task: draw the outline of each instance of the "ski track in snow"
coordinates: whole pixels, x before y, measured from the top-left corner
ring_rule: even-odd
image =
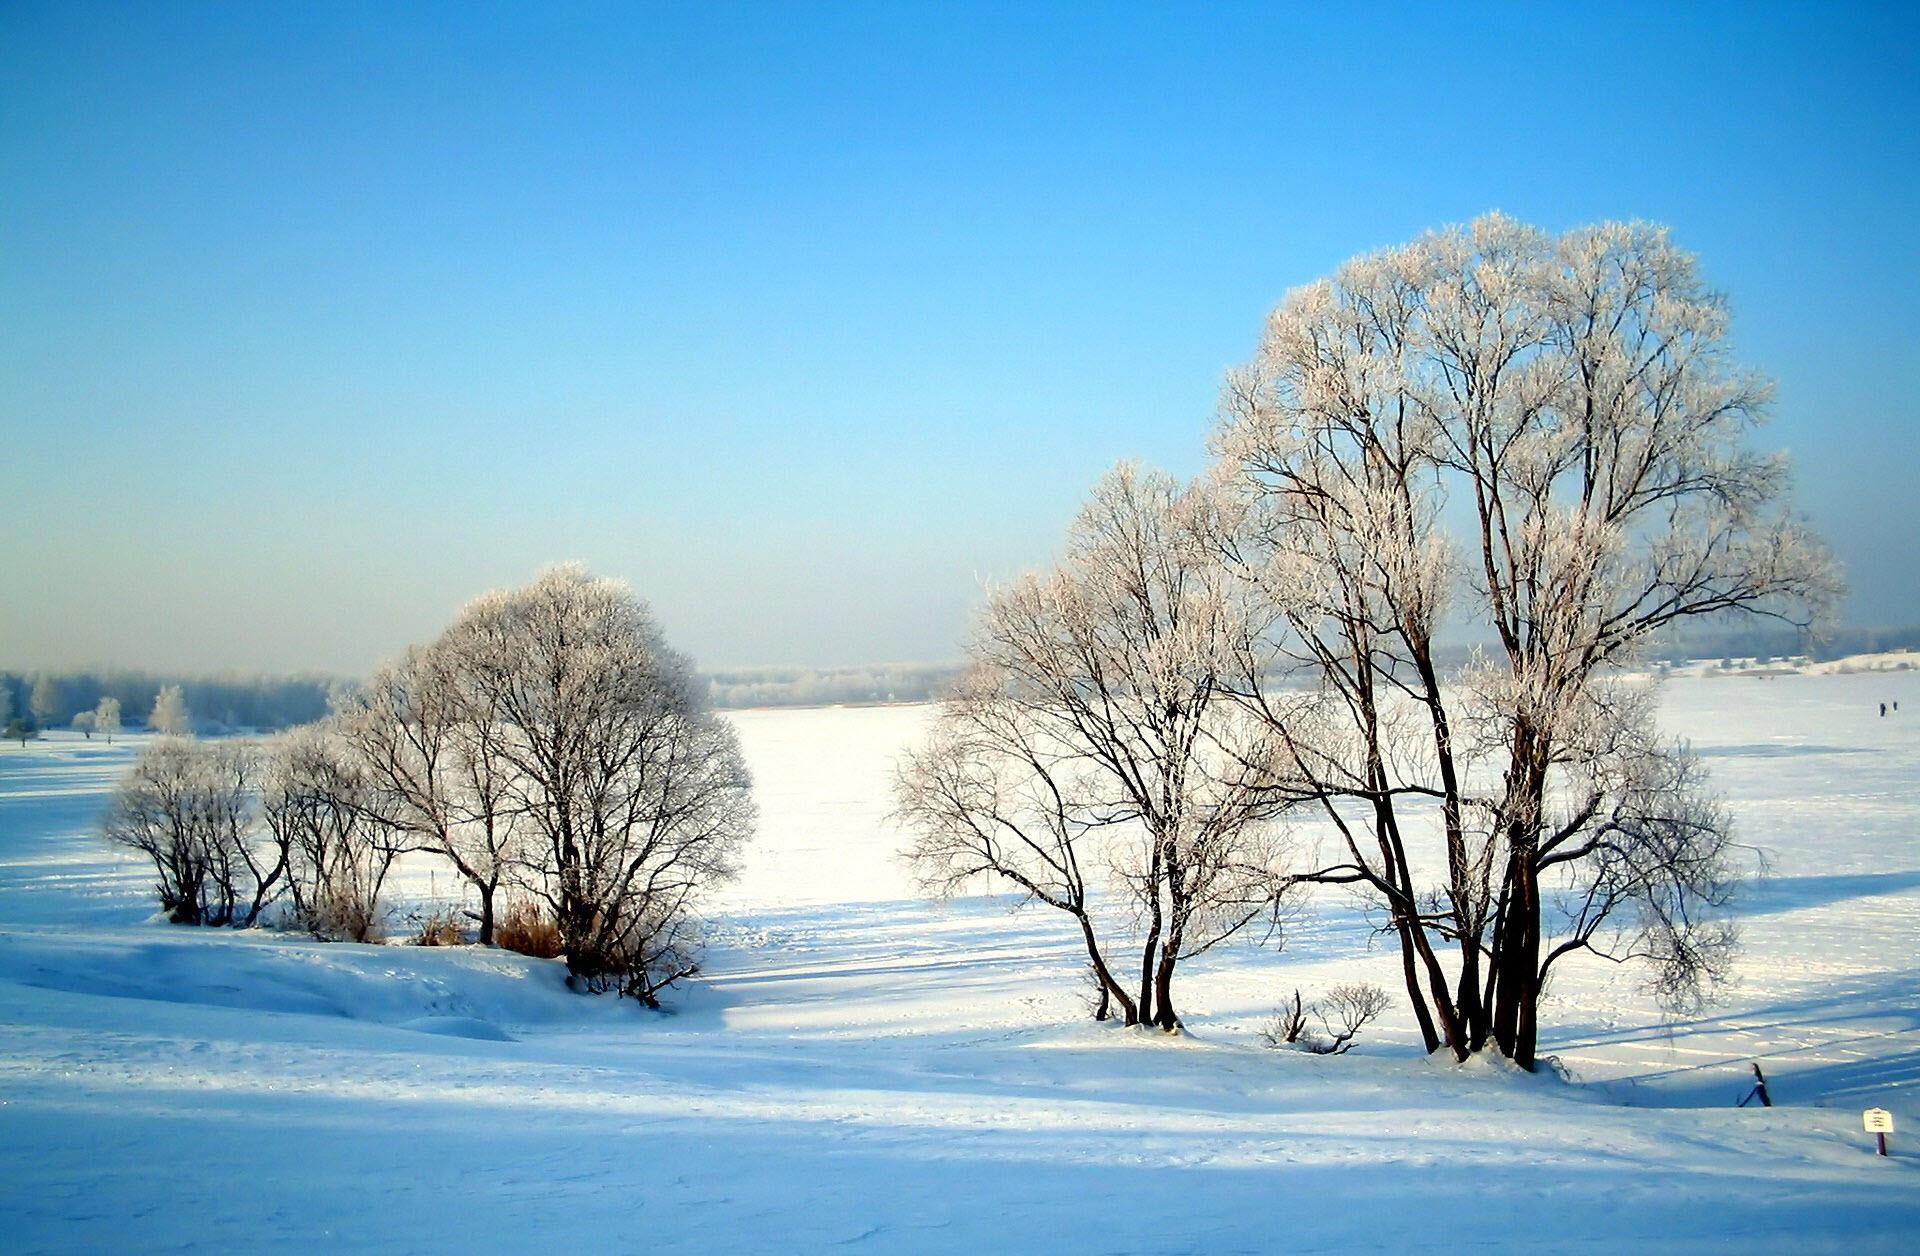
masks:
[[[1664,694],[1667,727],[1693,741],[1770,873],[1741,898],[1745,950],[1725,999],[1699,1016],[1665,1022],[1627,971],[1588,962],[1555,982],[1542,1041],[1574,1081],[1422,1059],[1403,1000],[1354,1054],[1334,1060],[1260,1049],[1256,1032],[1285,992],[1363,978],[1396,990],[1396,963],[1344,895],[1324,895],[1281,952],[1229,949],[1182,970],[1189,1035],[1168,1040],[1084,1021],[1076,940],[1048,914],[984,896],[935,905],[918,898],[884,818],[892,760],[928,717],[924,707],[737,712],[763,818],[741,879],[716,899],[707,971],[659,1014],[566,992],[558,965],[485,950],[322,944],[282,935],[181,930],[153,921],[146,874],[91,835],[108,790],[140,743],[53,739],[0,754],[0,1250],[667,1251],[1335,1252],[1436,1246],[1472,1251],[1913,1251],[1920,1236],[1920,673],[1678,680]],[[1858,1112],[1873,1103],[1896,1112],[1895,1157],[1873,1157]],[[408,866],[397,897],[412,903],[453,895],[448,875]],[[1779,1106],[1737,1109],[1759,1060]],[[1908,709],[1880,720],[1881,699]]]

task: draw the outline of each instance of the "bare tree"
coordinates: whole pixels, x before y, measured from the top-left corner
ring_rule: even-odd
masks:
[[[931,890],[949,893],[977,878],[999,878],[1075,920],[1104,993],[1094,1012],[1173,1029],[1179,1024],[1172,991],[1177,963],[1234,936],[1257,919],[1274,920],[1285,884],[1274,817],[1280,804],[1266,785],[1273,748],[1266,732],[1217,696],[1233,658],[1227,626],[1240,611],[1203,542],[1207,497],[1184,490],[1168,477],[1122,466],[1101,481],[1069,533],[1066,556],[1054,573],[1024,578],[991,596],[971,635],[968,674],[943,704],[931,740],[906,760],[898,780],[899,815],[915,832],[909,855]],[[1110,960],[1107,936],[1138,946],[1137,982]],[[1094,910],[1102,896],[1121,918],[1101,927]]]
[[[62,700],[59,685],[51,676],[43,675],[36,680],[30,694],[29,707],[37,728],[50,728],[60,709]]]
[[[488,734],[484,743],[464,746],[461,756],[502,786],[497,813],[517,815],[526,828],[525,866],[528,889],[551,909],[564,941],[570,975],[591,990],[615,989],[654,1006],[661,989],[696,970],[695,910],[703,892],[734,874],[736,853],[753,827],[748,775],[731,727],[713,715],[686,659],[668,648],[648,611],[624,586],[569,566],[550,570],[525,589],[483,596],[466,609],[441,642]]]
[[[230,742],[205,745],[168,737],[148,744],[116,790],[103,829],[109,840],[145,855],[155,864],[160,905],[175,923],[248,926],[256,923],[278,892],[286,868],[285,847],[259,839],[256,809],[258,757],[252,745]]]
[[[384,818],[445,858],[477,894],[480,944],[493,944],[497,896],[522,854],[525,813],[514,787],[498,706],[460,670],[455,653],[445,642],[409,653],[378,671],[364,687],[342,701],[334,725],[366,769],[366,779]]]
[[[173,736],[185,735],[191,731],[191,720],[179,685],[166,685],[158,690],[146,724],[150,731],[164,735]]]
[[[1651,636],[1686,618],[1735,614],[1771,616],[1805,627],[1831,603],[1838,584],[1827,556],[1785,508],[1783,465],[1746,447],[1768,388],[1729,359],[1726,307],[1660,227],[1609,223],[1554,237],[1496,215],[1346,265],[1331,279],[1292,293],[1271,317],[1256,360],[1230,380],[1216,446],[1226,493],[1220,551],[1254,598],[1272,610],[1267,631],[1246,638],[1237,690],[1286,747],[1280,794],[1321,807],[1337,851],[1317,876],[1370,889],[1401,946],[1404,982],[1428,1047],[1463,1056],[1489,1043],[1527,1068],[1535,1062],[1539,995],[1555,962],[1578,952],[1651,960],[1658,992],[1677,1005],[1698,999],[1722,971],[1732,933],[1720,912],[1734,883],[1727,824],[1685,751],[1659,739],[1646,694],[1616,677]],[[1450,605],[1495,643],[1476,667],[1442,677],[1434,646]],[[1429,885],[1416,870],[1429,832],[1445,875]],[[1472,520],[1461,536],[1443,524],[1451,500]]]
[[[293,730],[276,740],[268,750],[261,800],[265,823],[288,860],[288,887],[300,925],[318,937],[365,942],[375,938],[384,914],[383,889],[393,865],[411,846],[407,830],[384,815],[363,766],[326,722]]]
[[[93,729],[105,736],[110,745],[114,736],[121,731],[121,705],[119,699],[112,697],[101,697],[93,713]]]

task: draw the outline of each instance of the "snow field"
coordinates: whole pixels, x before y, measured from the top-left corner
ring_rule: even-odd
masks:
[[[1700,1017],[1664,1025],[1625,970],[1583,963],[1552,990],[1542,1042],[1577,1081],[1421,1059],[1402,1002],[1343,1059],[1262,1050],[1255,1034],[1284,993],[1359,978],[1395,989],[1396,962],[1344,894],[1324,894],[1279,954],[1240,947],[1182,968],[1188,1036],[1170,1040],[1083,1020],[1076,939],[1052,916],[985,895],[940,905],[918,899],[885,819],[891,759],[924,726],[926,707],[737,712],[763,818],[741,878],[716,900],[708,969],[660,1014],[565,991],[557,965],[492,951],[322,944],[276,934],[180,930],[153,921],[146,874],[92,837],[91,824],[138,739],[107,746],[65,738],[0,749],[0,1240],[5,1251],[138,1250],[247,1246],[358,1251],[662,1250],[667,1251],[1318,1251],[1404,1249],[1446,1241],[1471,1250],[1909,1251],[1920,1238],[1920,673],[1675,680],[1663,697],[1668,727],[1693,740],[1772,873],[1742,900],[1746,948],[1727,1000]],[[1869,1103],[1895,1110],[1894,1158],[1877,1160],[1858,1118]],[[445,896],[451,883],[419,864],[404,873],[401,898]],[[1759,1059],[1780,1107],[1735,1109]]]

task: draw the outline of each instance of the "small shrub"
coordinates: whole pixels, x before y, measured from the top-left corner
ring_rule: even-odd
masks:
[[[1341,1054],[1349,1049],[1361,1028],[1377,1018],[1390,1004],[1389,996],[1381,987],[1372,984],[1350,983],[1332,986],[1317,1006],[1317,1013],[1328,1036],[1320,1045],[1310,1048],[1324,1054]]]
[[[297,906],[294,915],[300,926],[318,940],[367,943],[378,942],[382,937],[381,922],[386,910],[375,900],[371,901],[357,893],[322,886],[318,895]]]
[[[563,954],[564,946],[560,930],[547,911],[535,902],[523,900],[509,905],[496,922],[494,935],[496,943],[500,948],[539,958],[556,958]]]
[[[1339,1055],[1350,1050],[1360,1030],[1380,1015],[1391,1002],[1387,993],[1376,984],[1344,983],[1330,988],[1320,1000],[1303,1004],[1299,991],[1295,991],[1291,1005],[1283,1004],[1279,1013],[1261,1033],[1267,1046],[1277,1048],[1290,1046],[1316,1054]],[[1324,1032],[1314,1032],[1307,1027],[1309,1015],[1318,1020]]]
[[[1303,1004],[1300,991],[1296,988],[1290,1005],[1283,1003],[1278,1014],[1260,1032],[1266,1045],[1274,1049],[1297,1044],[1307,1029],[1307,1018],[1313,1009],[1313,1005]]]
[[[455,909],[442,907],[412,918],[418,928],[410,943],[418,946],[439,947],[459,946],[466,942],[465,933],[460,915]]]

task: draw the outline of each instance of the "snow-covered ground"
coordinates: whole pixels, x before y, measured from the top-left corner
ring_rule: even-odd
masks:
[[[738,712],[764,822],[742,878],[719,900],[709,970],[662,1014],[566,993],[556,964],[479,950],[318,944],[275,934],[180,930],[151,921],[146,874],[91,835],[107,790],[138,744],[57,740],[0,748],[0,1250],[557,1251],[935,1251],[1920,1250],[1920,672],[1674,681],[1665,692],[1669,726],[1693,739],[1772,872],[1743,901],[1747,948],[1726,1001],[1700,1018],[1664,1025],[1625,972],[1586,966],[1554,988],[1543,1039],[1575,1081],[1420,1059],[1402,1007],[1354,1055],[1331,1059],[1261,1049],[1255,1033],[1284,992],[1362,976],[1393,988],[1394,965],[1340,895],[1326,896],[1280,954],[1248,949],[1211,957],[1182,978],[1189,1036],[1167,1039],[1086,1022],[1070,981],[1079,959],[1056,919],[984,897],[938,907],[917,898],[884,820],[892,759],[927,719],[917,707]],[[1858,1115],[1869,1104],[1895,1111],[1894,1157],[1875,1158]],[[1779,1107],[1735,1109],[1759,1060]],[[415,868],[402,889],[414,897],[450,888]]]

